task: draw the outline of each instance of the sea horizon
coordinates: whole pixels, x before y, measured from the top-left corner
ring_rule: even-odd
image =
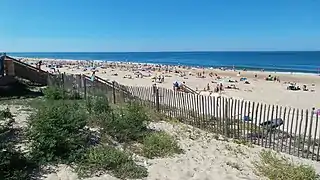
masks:
[[[196,67],[218,68],[220,67],[240,69],[253,70],[261,70],[273,72],[305,73],[312,74],[319,74],[320,68],[320,51],[169,51],[153,52],[148,52],[6,52],[7,55],[16,57],[37,58],[59,59],[86,60],[95,60],[123,62],[142,63],[173,65],[180,65]]]

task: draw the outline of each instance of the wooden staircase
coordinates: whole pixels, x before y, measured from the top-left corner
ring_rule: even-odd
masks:
[[[7,76],[15,76],[14,64],[13,60],[5,58],[4,60],[4,64],[5,74]]]
[[[8,56],[4,56],[4,64],[5,76],[12,76],[22,78],[22,79],[26,79],[32,82],[43,86],[47,85],[47,80],[49,74],[51,74],[47,72],[32,66],[26,63],[20,61]]]

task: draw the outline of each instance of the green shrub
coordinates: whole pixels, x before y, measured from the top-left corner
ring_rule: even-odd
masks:
[[[75,100],[81,99],[81,97],[79,93],[77,91],[73,90],[70,92],[67,91],[62,88],[54,86],[49,86],[51,87],[47,87],[44,91],[44,95],[46,99],[53,100],[60,100],[64,99]]]
[[[109,104],[107,97],[103,96],[99,96],[101,97],[97,97],[93,100],[92,107],[93,112],[98,113],[110,113],[112,110],[110,105]]]
[[[95,98],[88,98],[86,102],[86,106],[89,113],[90,114],[89,119],[89,125],[92,126],[104,127],[106,123],[113,119],[113,110],[109,104],[107,98],[103,96]],[[102,129],[102,132],[105,132],[105,129]]]
[[[68,93],[68,97],[66,98],[73,100],[78,100],[82,99],[80,93],[76,90],[72,90],[72,91]]]
[[[261,175],[265,176],[271,180],[315,180],[319,178],[315,171],[311,166],[303,165],[302,164],[296,165],[291,161],[284,157],[279,158],[276,153],[274,153],[270,151],[263,150],[260,154],[261,162],[254,162],[254,164],[257,170],[259,175]]]
[[[0,110],[0,119],[12,119],[13,117],[13,116],[8,107],[4,110]]]
[[[93,102],[91,98],[87,98],[85,102],[86,108],[89,113],[92,113],[93,111]]]
[[[159,157],[163,157],[170,156],[177,153],[181,153],[182,151],[179,147],[177,142],[171,136],[164,132],[157,132],[153,133],[150,133],[150,135],[146,136],[143,141],[143,155],[149,158]]]
[[[71,162],[78,157],[88,144],[88,134],[84,129],[87,118],[86,113],[80,108],[78,103],[61,101],[52,101],[52,102],[45,104],[38,109],[35,113],[30,116],[28,123],[28,131],[27,135],[31,143],[31,155],[36,161],[41,163],[52,162]]]
[[[15,147],[16,143],[12,142],[10,139],[10,134],[12,134],[14,129],[12,128],[12,124],[5,121],[6,119],[0,119],[0,155],[0,179],[13,180],[26,180],[31,179],[30,175],[35,165],[29,161],[23,153],[16,148]],[[9,110],[10,109],[7,109],[1,112],[1,114],[2,118],[11,118],[13,117]]]
[[[97,146],[89,149],[87,153],[85,154],[83,159],[77,170],[81,176],[90,176],[98,172],[105,171],[111,171],[116,177],[123,178],[141,178],[147,176],[147,172],[146,168],[137,165],[133,160],[129,154],[110,146]]]
[[[117,168],[114,172],[115,176],[124,179],[128,178],[133,179],[138,179],[149,176],[148,175],[148,172],[146,168],[142,166],[137,165],[137,164],[132,161],[130,162],[126,162],[128,163],[123,164]]]
[[[54,86],[51,86],[44,89],[44,95],[46,99],[54,100],[58,100],[65,99],[66,95],[67,95],[67,91],[66,91],[62,88]]]
[[[149,121],[149,119],[147,115],[142,107],[136,104],[132,103],[133,104],[128,104],[125,108],[121,109],[120,110],[119,112],[115,112],[112,118],[108,121],[107,120],[105,124],[103,127],[109,135],[110,135],[117,140],[117,141],[122,142],[134,141],[142,138],[147,131],[147,124]]]
[[[0,148],[0,179],[11,180],[26,180],[31,179],[31,174],[33,169],[36,167],[35,164],[28,160],[25,155],[21,152],[17,150],[14,149],[14,146],[6,144],[1,143]]]

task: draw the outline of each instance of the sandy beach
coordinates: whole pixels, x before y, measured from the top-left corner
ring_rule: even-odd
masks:
[[[302,109],[311,109],[314,107],[320,110],[320,76],[313,74],[284,73],[276,72],[249,71],[239,70],[228,70],[175,66],[146,65],[135,63],[115,63],[98,61],[94,63],[96,75],[104,79],[112,81],[116,81],[121,84],[131,86],[144,86],[149,87],[156,83],[158,87],[162,87],[172,89],[174,81],[183,82],[192,89],[197,90],[204,95],[210,95],[212,91],[218,84],[222,83],[225,88],[220,94],[237,99],[241,99],[268,104],[277,105]],[[72,74],[85,74],[91,76],[92,72],[90,70],[91,62],[87,61],[69,60],[62,60],[42,59],[43,63],[42,70],[53,71],[47,65],[53,65],[58,64],[63,67],[57,69],[61,72]],[[286,90],[290,83],[294,83],[302,89],[300,90]],[[158,76],[164,76],[164,82],[160,83],[155,82],[152,78]],[[40,59],[25,59],[24,57],[23,61],[34,65]],[[281,81],[266,81],[267,76],[277,77]],[[226,86],[235,86],[236,88],[227,89]],[[304,84],[309,91],[302,90]],[[205,90],[209,84],[209,91]],[[200,73],[202,77],[196,77]],[[137,77],[137,73],[143,76]],[[247,80],[251,84],[245,84]],[[244,81],[240,81],[241,78],[245,79]]]

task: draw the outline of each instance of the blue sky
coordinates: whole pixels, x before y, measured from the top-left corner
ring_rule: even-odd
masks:
[[[1,9],[0,24],[0,51],[15,52],[34,52],[47,51],[51,52],[84,51],[98,52],[111,51],[184,51],[188,50],[199,51],[205,51],[212,50],[216,51],[281,50],[320,50],[320,0],[314,0],[90,0],[1,0],[0,5]]]

